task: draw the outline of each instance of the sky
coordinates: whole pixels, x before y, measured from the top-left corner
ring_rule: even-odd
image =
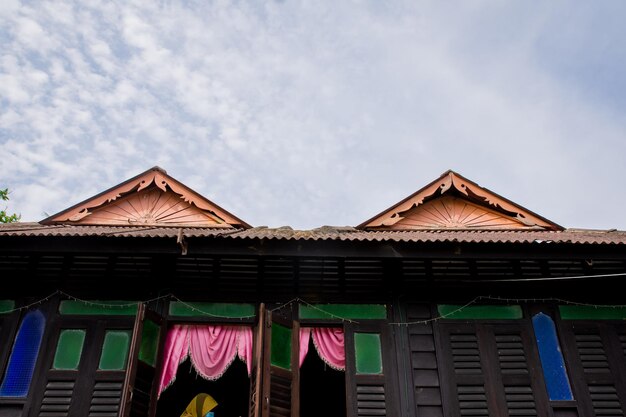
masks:
[[[21,221],[39,221],[156,166],[252,226],[311,228],[323,226],[357,226],[451,170],[566,228],[626,230],[626,1],[579,2],[367,0],[177,1],[21,1],[1,0],[0,19],[0,189],[10,188],[10,200],[1,207],[21,214]]]

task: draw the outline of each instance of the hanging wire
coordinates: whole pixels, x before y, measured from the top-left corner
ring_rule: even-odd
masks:
[[[255,318],[257,314],[242,316],[234,317],[219,315],[202,310],[187,302],[181,300],[177,297],[172,294],[169,295],[176,301],[184,305],[188,308],[195,312],[211,317],[220,318],[236,318],[240,319],[251,318]]]
[[[0,314],[6,314],[28,309],[32,307],[43,303],[47,301],[52,298],[60,292],[58,290],[39,300],[26,305],[11,309],[3,311],[0,311]]]
[[[123,303],[108,303],[98,302],[81,299],[66,293],[59,290],[56,292],[74,301],[77,301],[87,305],[89,305],[107,308],[121,308],[134,307],[139,303],[143,304],[147,304],[161,299],[169,298],[172,294],[167,294],[143,301],[138,301]]]
[[[311,308],[312,308],[321,312],[333,318],[341,320],[342,322],[357,323],[359,322],[354,320],[353,320],[333,314],[308,302],[299,298],[297,300]]]
[[[505,297],[486,295],[480,295],[455,309],[439,316],[427,319],[407,322],[390,322],[389,325],[406,326],[410,325],[425,324],[448,318],[460,312],[474,304],[482,300],[486,300],[511,303],[534,302],[532,303],[554,302],[567,305],[598,308],[611,308],[615,309],[626,308],[626,304],[596,304],[573,301],[555,297],[541,298],[521,298]],[[139,303],[146,304],[163,299],[172,299],[184,305],[192,311],[211,317],[220,318],[236,318],[243,319],[256,317],[257,314],[235,317],[220,315],[208,312],[198,308],[192,304],[184,301],[170,293],[142,301],[123,303],[110,303],[91,301],[79,298],[60,290],[57,290],[52,293],[38,300],[22,306],[11,309],[0,311],[0,314],[6,314],[29,309],[34,306],[39,305],[49,300],[55,296],[60,295],[68,299],[90,305],[113,309],[131,307]],[[272,312],[280,310],[295,303],[306,305],[308,307],[316,310],[327,316],[342,322],[357,323],[360,322],[344,317],[340,316],[325,310],[303,299],[297,297],[270,310]],[[605,276],[617,276],[626,274],[606,274]],[[573,278],[582,278],[580,277],[570,277]]]
[[[299,300],[299,298],[293,298],[287,302],[280,305],[268,311],[273,312],[281,310],[286,307],[291,305]]]
[[[359,322],[351,319],[339,316],[333,313],[327,311],[298,297],[297,297],[273,309],[268,311],[273,312],[282,309],[294,303],[299,303],[303,304],[324,314],[335,319],[337,319],[343,322],[356,323],[358,324]]]
[[[626,273],[617,273],[613,274],[606,274],[590,275],[572,276],[550,277],[526,278],[515,278],[493,279],[486,280],[484,279],[473,279],[472,282],[532,282],[536,281],[540,282],[543,281],[566,280],[591,279],[589,278],[604,278],[626,276]]]
[[[421,320],[408,322],[391,322],[387,324],[392,325],[405,326],[412,325],[421,324],[425,324],[444,319],[452,315],[460,312],[480,300],[480,299],[487,298],[486,296],[478,296],[473,299],[465,304],[445,314],[435,317],[428,319]]]
[[[392,325],[403,326],[425,324],[445,319],[460,312],[481,300],[487,300],[514,303],[533,303],[556,302],[562,304],[586,307],[601,308],[611,308],[613,309],[626,308],[626,305],[604,305],[572,301],[554,297],[542,298],[519,298],[503,297],[487,295],[480,295],[465,304],[445,314],[428,319],[406,322],[391,322],[387,324]]]

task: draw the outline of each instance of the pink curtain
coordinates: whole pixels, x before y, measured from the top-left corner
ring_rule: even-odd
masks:
[[[300,327],[299,344],[299,367],[301,367],[306,356],[308,352],[311,331],[311,327]]]
[[[165,358],[160,378],[158,396],[165,389],[174,382],[178,367],[188,356],[199,375],[208,380],[215,380],[222,376],[233,360],[237,356],[246,363],[249,376],[251,372],[252,356],[252,331],[250,327],[236,326],[192,325],[174,325],[168,332],[164,352]]]
[[[313,337],[313,343],[321,359],[332,368],[338,370],[345,370],[345,359],[344,336],[343,329],[339,328],[324,327],[316,328],[307,328],[305,327],[300,329],[300,353],[299,362],[301,366],[308,352],[309,338]]]

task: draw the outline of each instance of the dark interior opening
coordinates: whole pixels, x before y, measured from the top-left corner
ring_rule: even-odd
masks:
[[[183,412],[195,395],[202,393],[206,393],[212,396],[218,404],[213,410],[215,417],[248,417],[249,393],[250,387],[246,364],[237,358],[232,363],[222,377],[215,381],[210,381],[200,377],[192,366],[189,357],[178,367],[175,382],[163,391],[157,403],[156,417],[180,417]]]
[[[346,417],[345,378],[345,372],[336,370],[327,365],[319,356],[311,339],[309,343],[309,350],[300,369],[300,417]]]

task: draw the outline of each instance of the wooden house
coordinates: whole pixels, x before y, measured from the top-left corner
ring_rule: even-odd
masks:
[[[0,302],[0,417],[93,417],[136,416],[179,417],[197,394],[206,393],[216,400],[215,417],[320,416],[456,417],[460,416],[561,417],[625,416],[626,408],[626,301],[620,284],[626,277],[626,231],[567,229],[449,170],[397,204],[354,227],[322,227],[311,230],[253,227],[156,167],[37,223],[0,224],[0,274],[3,286]]]

